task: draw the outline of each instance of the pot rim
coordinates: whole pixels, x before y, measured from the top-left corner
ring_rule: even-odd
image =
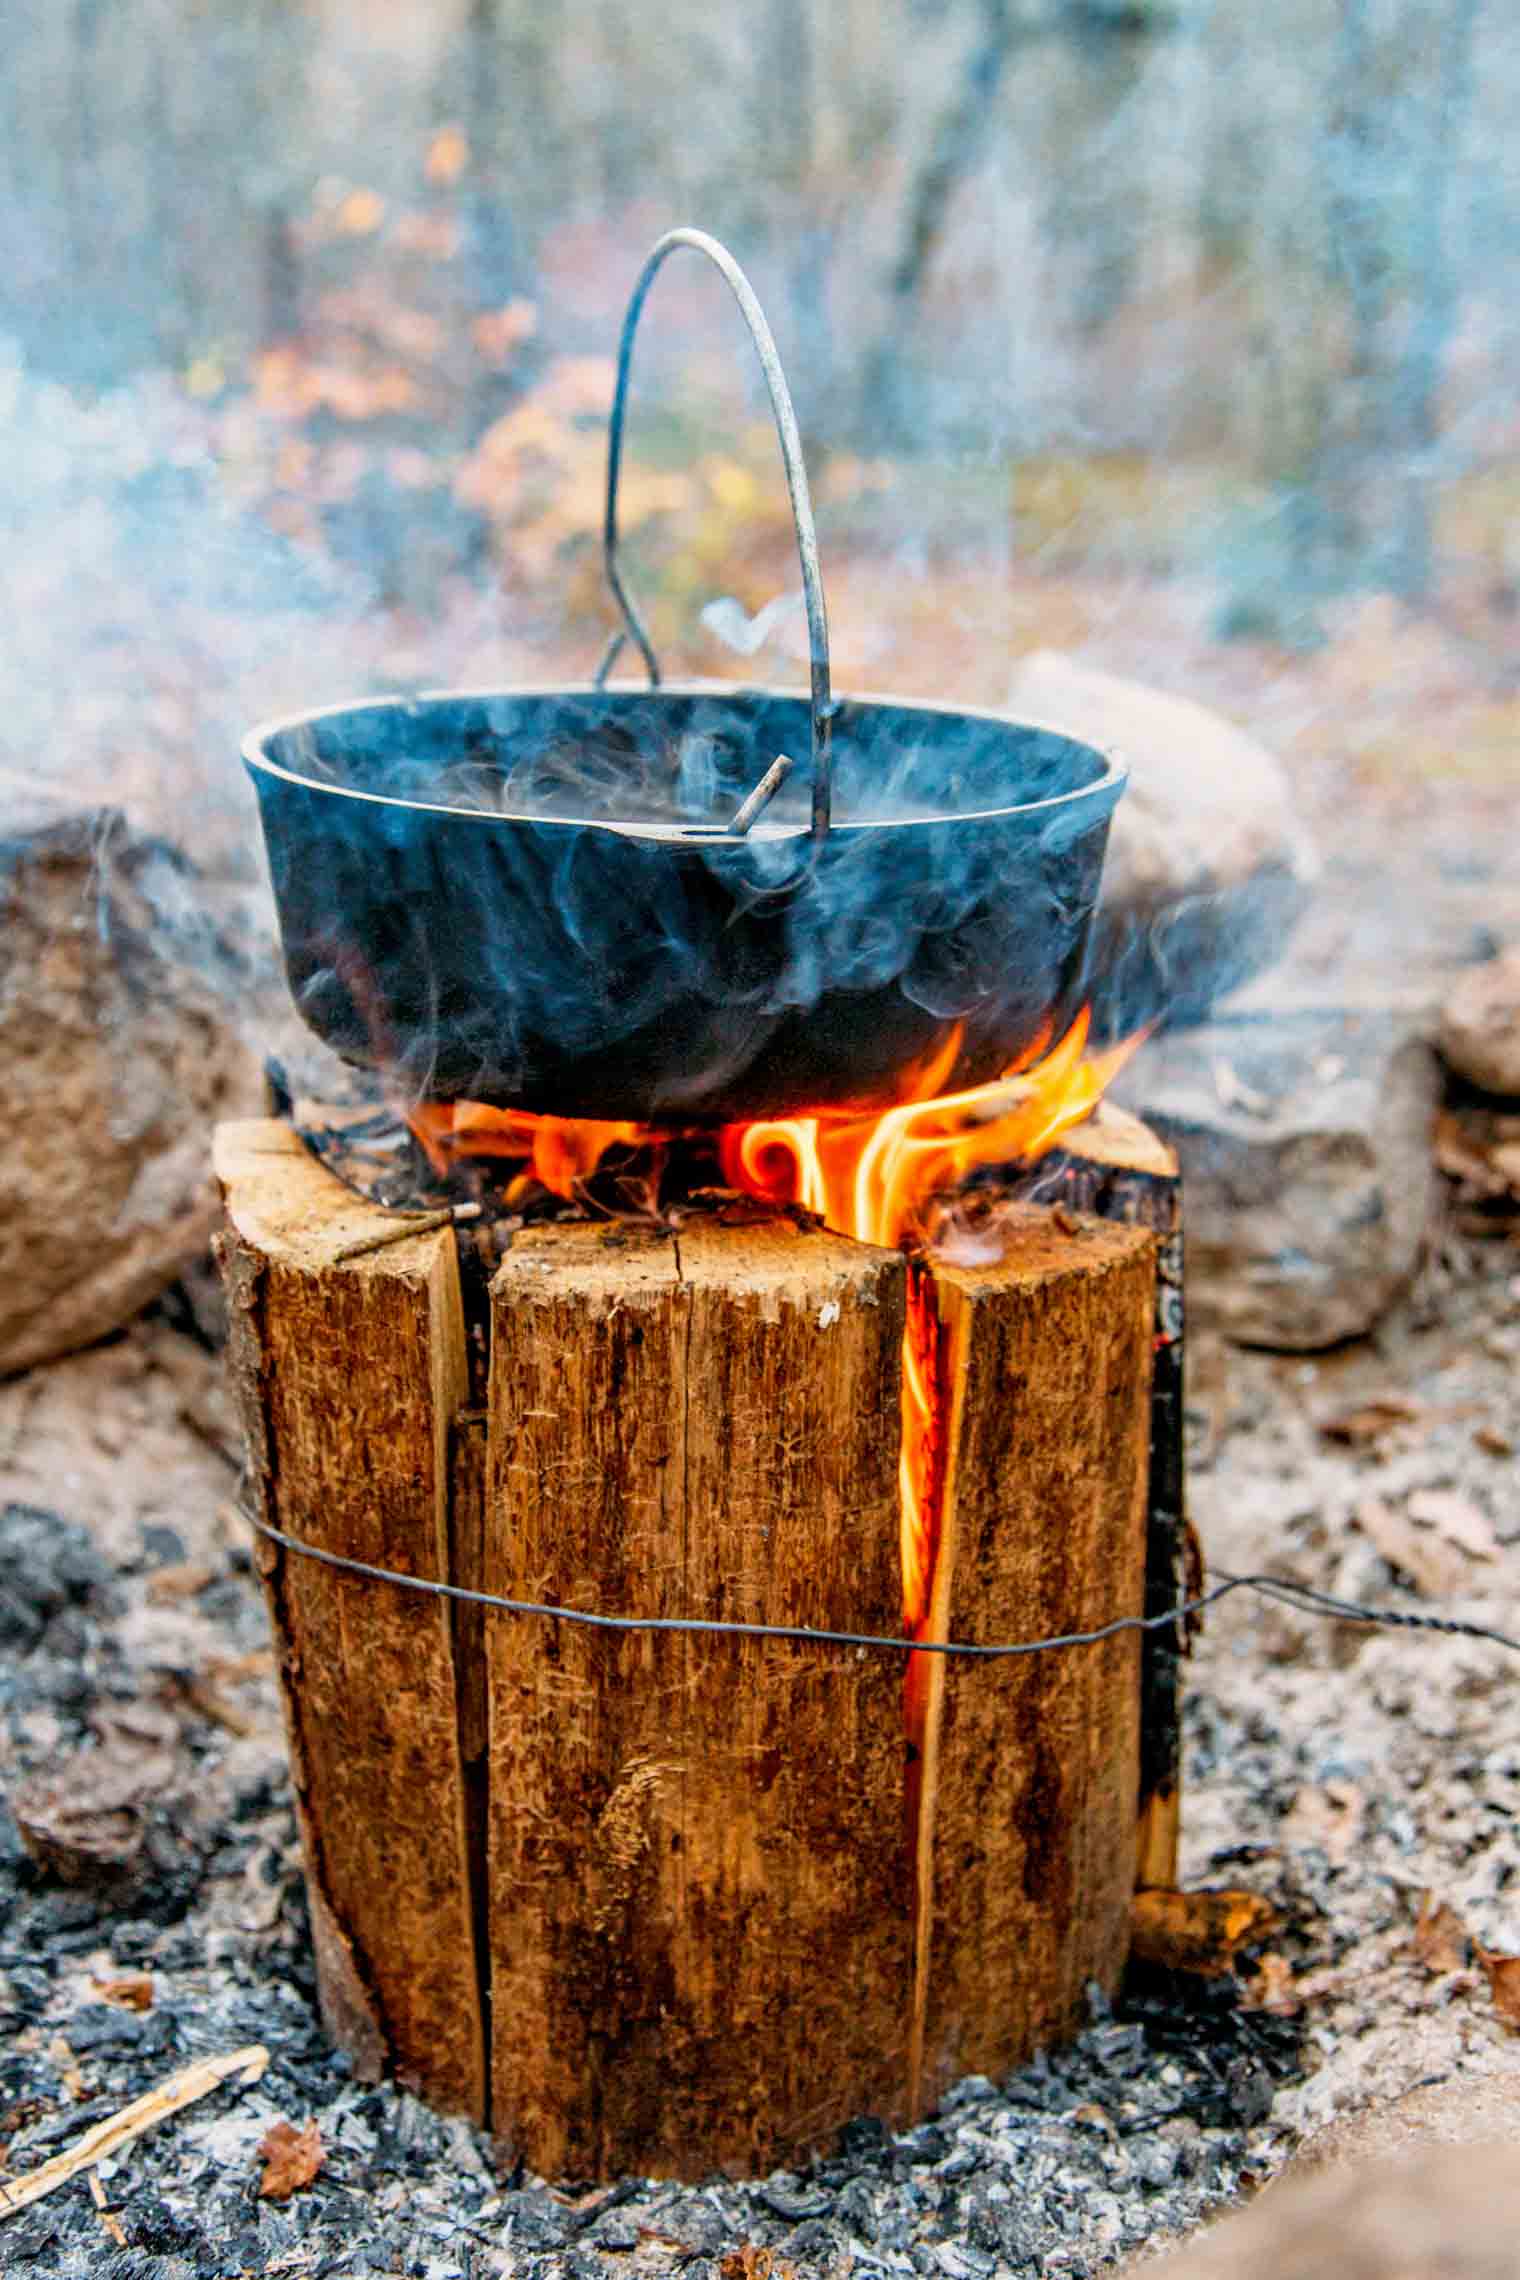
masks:
[[[267,720],[248,729],[238,748],[247,769],[307,790],[367,804],[497,826],[528,824],[610,832],[624,837],[695,848],[752,845],[763,837],[777,843],[810,835],[807,819],[781,825],[762,818],[746,836],[712,825],[687,827],[610,818],[516,814],[459,807],[445,802],[409,799],[345,784],[319,782],[279,763],[266,748],[275,738],[337,716],[496,699],[621,695],[648,699],[708,697],[783,699],[807,705],[798,691],[720,680],[663,682],[655,689],[642,682],[533,683],[438,689],[335,702]],[[871,693],[843,697],[840,704],[954,717],[1051,735],[1103,762],[1102,773],[1090,783],[1037,800],[952,814],[913,814],[833,820],[828,835],[999,821],[1044,814],[1088,800],[1112,807],[1122,792],[1131,771],[1117,749],[1077,735],[1056,723],[989,707],[951,706],[936,700]]]

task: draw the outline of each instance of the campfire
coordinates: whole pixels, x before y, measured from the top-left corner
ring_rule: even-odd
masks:
[[[650,256],[625,328],[609,460],[607,575],[652,686],[385,701],[310,714],[249,738],[293,991],[309,1026],[370,1075],[371,1098],[347,1117],[287,1098],[287,1117],[221,1133],[235,1364],[302,1809],[319,1977],[329,2027],[366,2073],[390,2065],[440,2104],[475,2114],[549,2174],[749,2169],[825,2146],[854,2116],[919,2117],[964,2073],[996,2073],[1076,2023],[1088,1984],[1117,1981],[1136,1882],[1170,1882],[1175,1857],[1180,1485],[1180,1236],[1174,1159],[1104,1095],[1136,1041],[1094,1044],[1084,990],[1087,943],[1119,764],[1037,724],[833,695],[806,477],[774,346],[743,275],[712,241],[677,232]],[[628,350],[649,281],[678,243],[716,259],[752,328],[772,395],[796,517],[813,653],[811,697],[667,687],[617,564],[616,499]]]

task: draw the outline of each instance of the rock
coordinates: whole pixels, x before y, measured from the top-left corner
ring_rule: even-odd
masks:
[[[203,1253],[216,1217],[208,1148],[215,1120],[249,1111],[258,1094],[254,1060],[238,1034],[231,1008],[232,959],[197,907],[194,869],[167,845],[133,834],[117,811],[35,803],[0,814],[0,1376],[96,1341],[127,1320]]]
[[[1448,995],[1439,1020],[1440,1051],[1454,1072],[1480,1091],[1509,1098],[1520,1097],[1520,948],[1515,948],[1465,973]]]
[[[1060,651],[1040,650],[1021,660],[1012,677],[1010,710],[1117,752],[1130,766],[1129,783],[1114,818],[1091,960],[1100,1026],[1114,1035],[1164,1013],[1172,1022],[1202,1020],[1218,998],[1275,960],[1310,896],[1319,868],[1280,763],[1247,733],[1204,706],[1078,662]]]
[[[1339,2280],[1520,2280],[1520,2141],[1507,2143],[1425,2146],[1396,2160],[1332,2167],[1306,2177],[1290,2176],[1269,2187],[1249,2208],[1224,2218],[1178,2252],[1142,2267],[1155,2280],[1323,2280],[1332,2273]]]
[[[1366,1332],[1407,1285],[1420,1255],[1435,1190],[1432,1143],[1440,1086],[1435,1055],[1398,1015],[1329,1013],[1215,1023],[1195,1030],[1166,1032],[1141,1048],[1115,1090],[1118,1098],[1157,1128],[1177,1148],[1184,1178],[1189,1318],[1242,1344],[1309,1352]]]

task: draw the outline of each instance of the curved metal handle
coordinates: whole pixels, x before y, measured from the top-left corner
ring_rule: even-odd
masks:
[[[793,406],[771,330],[746,275],[726,248],[706,232],[680,227],[664,235],[652,249],[636,282],[623,323],[610,424],[604,533],[606,579],[620,608],[626,630],[614,636],[594,678],[600,686],[625,640],[631,637],[643,658],[652,688],[660,686],[661,674],[654,650],[618,567],[617,499],[628,381],[634,335],[645,300],[661,264],[680,246],[703,253],[725,277],[751,333],[765,378],[782,453],[801,567],[809,632],[811,671],[812,833],[815,848],[830,829],[832,781],[832,706],[827,622],[813,514],[802,447]],[[772,769],[757,790],[786,773]],[[758,811],[753,794],[739,812]]]

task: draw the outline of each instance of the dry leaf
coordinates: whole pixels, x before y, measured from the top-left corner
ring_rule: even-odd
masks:
[[[1413,1935],[1415,1955],[1427,1971],[1437,1975],[1466,1968],[1469,1960],[1470,1946],[1469,1937],[1460,1918],[1448,1904],[1437,1901],[1431,1892],[1423,1896]]]
[[[1520,1956],[1499,1954],[1479,1947],[1477,1953],[1489,1980],[1491,1994],[1497,2014],[1507,2026],[1520,2031]]]
[[[1354,1521],[1388,1565],[1402,1573],[1419,1592],[1430,1598],[1447,1598],[1460,1589],[1465,1579],[1465,1568],[1461,1553],[1378,1498],[1366,1498],[1356,1507]]]
[[[1293,1969],[1285,1957],[1275,1952],[1263,1955],[1256,1969],[1243,1983],[1243,2007],[1283,2018],[1297,2017],[1302,2007],[1295,1986]]]
[[[795,2280],[795,2267],[771,2248],[747,2242],[723,2255],[719,2268],[722,2280]]]
[[[1231,1970],[1238,1952],[1266,1936],[1279,1922],[1276,1909],[1261,1896],[1233,1889],[1183,1891],[1154,1887],[1137,1893],[1131,1904],[1131,1955],[1134,1960],[1168,1969],[1215,1977]]]
[[[282,2202],[311,2184],[324,2165],[326,2156],[316,2119],[310,2119],[300,2131],[284,2119],[274,2123],[261,2141],[257,2152],[264,2165],[258,2190],[260,2198]]]
[[[154,1999],[154,1984],[151,1976],[145,1972],[91,1980],[92,1992],[100,2001],[137,2012],[145,2012],[152,2007]]]
[[[1363,1446],[1376,1443],[1400,1425],[1429,1419],[1427,1405],[1412,1397],[1392,1392],[1369,1397],[1349,1409],[1321,1417],[1317,1428],[1324,1438],[1350,1446]]]
[[[1330,1862],[1338,1864],[1347,1860],[1361,1833],[1366,1801],[1354,1784],[1341,1780],[1331,1780],[1320,1786],[1301,1787],[1282,1823],[1283,1840],[1294,1846],[1313,1846],[1322,1851]]]
[[[1406,1500],[1409,1517],[1420,1525],[1433,1530],[1445,1541],[1474,1559],[1486,1562],[1499,1561],[1500,1549],[1492,1523],[1471,1498],[1453,1491],[1429,1489],[1416,1491]]]

